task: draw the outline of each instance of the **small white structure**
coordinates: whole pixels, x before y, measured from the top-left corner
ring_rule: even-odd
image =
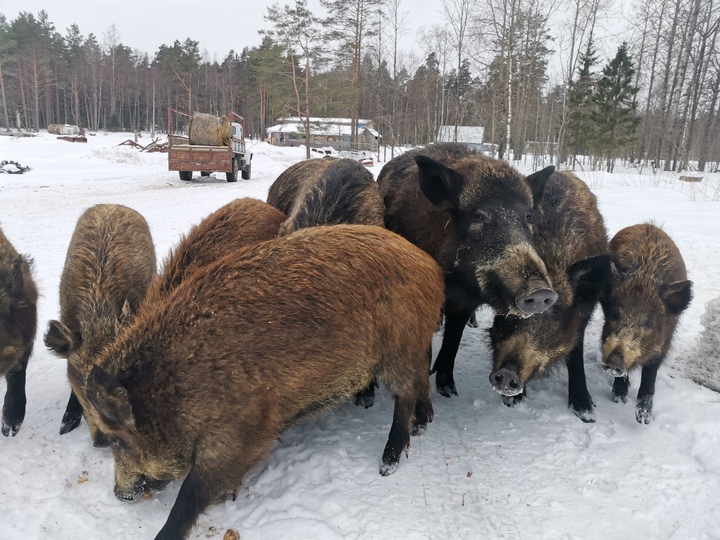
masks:
[[[338,149],[351,147],[351,126],[352,120],[348,118],[332,118],[310,117],[310,142],[316,145],[329,146]],[[272,145],[287,146],[294,146],[305,144],[305,126],[302,118],[298,117],[279,118],[277,124],[266,129],[267,139]],[[362,148],[373,149],[378,146],[381,135],[377,132],[373,120],[358,119],[358,146]]]
[[[457,138],[454,125],[442,125],[439,130],[437,140],[439,142],[456,142],[465,144],[478,150],[482,150],[484,131],[484,127],[480,126],[457,126]]]

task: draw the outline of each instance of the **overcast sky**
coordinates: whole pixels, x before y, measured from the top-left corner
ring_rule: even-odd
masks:
[[[166,1],[138,0],[93,1],[83,0],[0,0],[0,12],[10,21],[16,18],[20,11],[36,14],[41,10],[46,10],[57,31],[65,35],[70,24],[77,23],[84,37],[93,32],[101,44],[110,26],[114,24],[124,45],[146,52],[152,57],[161,44],[170,45],[176,40],[183,41],[188,37],[199,42],[201,52],[205,49],[211,58],[221,59],[232,49],[239,52],[245,47],[258,46],[261,40],[257,30],[270,27],[262,18],[275,0],[227,0],[223,1],[183,0]],[[408,12],[407,26],[409,35],[403,41],[403,48],[412,48],[417,28],[441,22],[442,6],[440,0],[403,0],[400,10]],[[309,6],[318,14],[323,13],[318,0],[309,0]],[[280,5],[289,3],[293,0],[280,0]]]

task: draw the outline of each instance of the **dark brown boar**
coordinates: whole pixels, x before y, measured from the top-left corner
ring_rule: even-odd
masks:
[[[107,441],[87,412],[87,401],[82,385],[101,349],[113,340],[122,325],[135,313],[156,273],[155,250],[147,222],[138,212],[125,206],[114,204],[98,204],[86,210],[78,220],[69,245],[60,283],[60,320],[50,320],[44,340],[47,347],[68,361],[68,376],[72,390],[61,425],[60,434],[68,433],[78,426],[84,410],[95,446],[107,446]]]
[[[455,358],[465,325],[479,305],[488,304],[501,313],[536,314],[548,309],[557,298],[544,265],[531,243],[533,202],[540,200],[547,179],[555,168],[549,167],[526,178],[506,163],[485,156],[460,144],[445,142],[410,151],[387,162],[377,178],[386,209],[386,226],[420,247],[436,259],[445,272],[446,291],[445,328],[442,345],[432,370],[436,374],[436,385],[439,392],[447,397],[457,393],[453,376]]]
[[[585,329],[600,297],[610,280],[610,262],[607,233],[595,197],[582,181],[569,172],[559,173],[555,172],[548,181],[536,215],[533,242],[538,253],[544,262],[558,297],[554,305],[542,314],[523,319],[515,316],[496,316],[489,333],[493,350],[494,369],[490,375],[490,381],[495,391],[503,395],[506,404],[511,405],[523,398],[525,386],[534,375],[545,372],[558,361],[565,360],[568,372],[568,403],[576,415],[586,422],[594,422],[593,401],[587,389],[583,360]]]
[[[239,198],[228,203],[205,218],[188,232],[171,251],[164,263],[162,272],[148,289],[148,300],[153,301],[159,296],[167,295],[198,268],[214,262],[224,256],[251,245],[277,237],[280,226],[287,216],[275,208],[257,199],[249,198]]]
[[[0,229],[0,376],[5,376],[7,385],[2,412],[2,422],[1,431],[4,436],[16,436],[24,420],[26,409],[26,399],[25,386],[27,365],[33,349],[37,323],[37,304],[38,292],[31,274],[32,260],[18,253]]]
[[[602,335],[603,367],[614,379],[612,394],[614,401],[626,401],[629,387],[628,371],[637,367],[642,367],[641,381],[636,403],[636,420],[640,423],[650,424],[652,417],[653,399],[657,372],[668,353],[680,315],[689,305],[692,299],[692,282],[687,280],[685,264],[678,248],[669,236],[659,227],[650,222],[621,229],[611,240],[612,280],[611,292],[603,301],[605,320]]]
[[[426,357],[444,300],[442,271],[432,258],[397,235],[377,227],[354,225],[312,227],[250,247],[197,270],[160,302],[144,303],[133,322],[106,351],[87,379],[87,393],[104,430],[111,440],[115,462],[116,496],[122,500],[133,500],[171,480],[185,478],[169,517],[156,539],[184,539],[202,510],[238,488],[245,473],[262,460],[283,430],[303,418],[320,413],[359,390],[377,376],[396,397],[393,422],[382,459],[381,475],[392,474],[409,443],[410,432],[421,433],[433,417]]]
[[[371,173],[362,165],[355,160],[346,158],[340,159],[326,157],[319,159],[312,159],[297,163],[283,172],[271,186],[268,193],[268,203],[287,214],[287,219],[280,229],[280,235],[288,234],[301,228],[323,225],[344,224],[359,224],[384,226],[384,205],[377,185]]]

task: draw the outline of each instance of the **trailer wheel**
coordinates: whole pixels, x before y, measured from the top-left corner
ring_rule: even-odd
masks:
[[[227,172],[226,175],[227,182],[236,182],[237,180],[237,174],[238,170],[237,159],[234,158],[232,161],[232,168],[233,168],[232,172]]]
[[[192,180],[192,171],[179,171],[179,174],[180,180],[184,181],[188,181]]]
[[[242,170],[241,175],[243,180],[249,180],[251,177],[251,163],[248,163]]]

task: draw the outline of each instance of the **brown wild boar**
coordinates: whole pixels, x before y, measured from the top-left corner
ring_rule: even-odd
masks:
[[[105,351],[86,382],[87,396],[111,442],[115,463],[115,495],[122,500],[134,500],[174,479],[184,479],[170,516],[155,540],[185,538],[201,512],[238,488],[244,475],[268,454],[274,441],[288,427],[306,417],[320,413],[367,385],[377,375],[395,397],[393,422],[382,458],[381,475],[392,474],[408,447],[410,433],[420,434],[433,417],[426,357],[444,300],[442,271],[432,258],[397,235],[377,227],[354,225],[312,227],[250,247],[198,269],[160,302],[145,302],[133,321]]]
[[[512,405],[523,398],[527,382],[535,375],[545,372],[556,362],[564,360],[568,370],[568,403],[578,417],[587,422],[594,422],[593,402],[587,388],[584,369],[584,335],[586,327],[601,295],[610,282],[610,262],[607,233],[595,197],[585,184],[570,172],[556,173],[548,180],[538,207],[534,229],[533,244],[544,262],[558,297],[554,305],[543,313],[524,319],[514,316],[497,315],[489,332],[493,351],[494,368],[489,379],[495,391],[503,395],[506,405]]]
[[[442,345],[432,370],[436,374],[436,385],[439,392],[447,397],[457,393],[453,375],[455,358],[465,325],[479,305],[488,304],[501,314],[514,313],[527,317],[550,308],[557,297],[543,263],[531,243],[533,212],[533,203],[541,199],[544,186],[554,167],[549,167],[526,178],[506,163],[486,156],[458,143],[441,143],[409,151],[389,161],[382,169],[377,180],[386,209],[386,227],[401,235],[433,256],[444,270],[446,283],[445,326]]]
[[[164,263],[162,272],[151,285],[148,291],[148,301],[155,301],[158,297],[167,295],[198,268],[214,262],[220,258],[245,247],[276,237],[281,224],[285,219],[285,215],[275,208],[257,199],[249,198],[238,198],[220,208],[205,218],[188,232],[171,251]]]
[[[377,184],[372,175],[366,168],[355,160],[346,158],[340,159],[326,157],[303,161],[293,165],[281,174],[271,186],[268,193],[268,203],[285,213],[288,218],[279,231],[281,236],[302,228],[321,225],[345,224],[363,224],[384,227],[384,207]]]
[[[135,313],[156,273],[155,250],[147,222],[138,212],[125,206],[114,204],[98,204],[87,209],[78,220],[69,245],[60,283],[60,320],[51,320],[44,338],[45,346],[68,361],[67,371],[72,390],[61,425],[60,433],[64,434],[78,427],[84,410],[95,446],[107,446],[107,441],[87,412],[87,404],[82,385],[102,348],[112,341],[122,325]]]
[[[605,320],[602,335],[603,369],[614,378],[612,393],[614,402],[626,401],[629,387],[628,373],[632,368],[642,367],[641,381],[636,400],[636,420],[640,423],[650,424],[652,417],[653,399],[657,372],[668,353],[680,315],[689,305],[692,299],[692,282],[687,280],[686,268],[679,250],[668,234],[651,222],[627,227],[619,231],[610,242],[612,273],[611,293],[602,301]]]
[[[323,225],[348,224],[360,224],[384,227],[385,208],[377,184],[372,175],[365,167],[355,160],[325,157],[320,159],[312,159],[295,164],[282,173],[270,187],[267,202],[286,213],[289,218],[281,225],[279,235],[283,236],[301,228]],[[374,392],[377,382],[373,380],[370,385],[354,396],[354,403],[368,408],[374,404]]]
[[[1,431],[4,436],[16,436],[24,420],[26,409],[26,399],[25,386],[27,365],[33,349],[37,323],[37,304],[38,292],[31,274],[32,260],[18,253],[0,229],[0,375],[5,377],[7,386],[2,413],[2,422]]]

